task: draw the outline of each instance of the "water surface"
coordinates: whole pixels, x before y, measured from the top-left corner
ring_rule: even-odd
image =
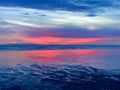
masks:
[[[120,69],[120,49],[80,49],[78,50],[31,50],[15,51],[0,51],[0,64],[4,66],[4,65],[8,65],[9,66],[19,64],[35,64],[33,63],[49,65],[52,64],[78,64],[90,66],[97,68],[104,69]]]

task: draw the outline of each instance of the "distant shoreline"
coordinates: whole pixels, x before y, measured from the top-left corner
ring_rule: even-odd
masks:
[[[0,46],[0,50],[62,50],[77,49],[120,49],[120,45],[51,45],[53,44],[49,45],[45,45],[33,44],[1,44]]]

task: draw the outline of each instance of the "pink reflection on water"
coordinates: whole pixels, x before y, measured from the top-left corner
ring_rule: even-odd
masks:
[[[99,49],[83,49],[79,50],[39,50],[23,51],[0,51],[0,66],[3,65],[13,65],[11,66],[18,64],[24,64],[28,65],[36,63],[37,64],[48,64],[46,65],[53,64],[80,64],[90,66],[97,68],[106,69],[112,69],[119,68],[120,64],[120,54],[119,56],[120,50],[118,49],[105,49],[107,50]]]
[[[81,62],[85,60],[87,60],[94,57],[99,53],[100,53],[99,51],[95,50],[40,50],[38,51],[26,52],[26,56],[29,58],[34,60],[39,63],[48,64],[76,64]]]

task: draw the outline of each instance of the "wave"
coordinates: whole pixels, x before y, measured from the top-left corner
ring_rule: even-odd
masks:
[[[119,90],[120,88],[120,70],[105,70],[93,68],[88,66],[76,65],[52,65],[46,66],[48,65],[42,65],[34,64],[27,66],[22,64],[18,64],[17,66],[11,67],[3,66],[5,67],[0,67],[0,90]]]

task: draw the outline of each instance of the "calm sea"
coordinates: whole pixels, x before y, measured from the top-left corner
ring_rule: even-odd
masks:
[[[105,69],[120,69],[120,49],[80,49],[78,50],[33,50],[13,51],[0,51],[0,65],[3,66],[7,65],[9,66],[19,64],[33,64],[35,63],[40,64],[44,64],[48,65],[53,64],[77,64],[91,66],[96,68]]]

